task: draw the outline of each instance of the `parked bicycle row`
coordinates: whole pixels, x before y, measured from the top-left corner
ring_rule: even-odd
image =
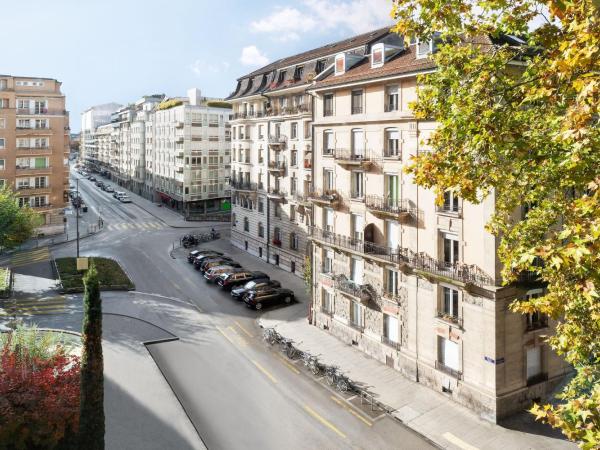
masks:
[[[220,238],[220,234],[213,228],[210,233],[206,233],[188,234],[184,235],[181,239],[181,243],[184,248],[189,248],[197,245],[204,242],[207,242],[218,239]]]
[[[318,357],[307,352],[303,352],[299,350],[293,345],[293,341],[282,336],[273,328],[265,328],[263,332],[263,338],[270,346],[279,346],[282,353],[286,354],[289,359],[301,359],[306,368],[315,376],[324,375],[328,384],[341,392],[352,392],[361,393],[361,390],[335,366],[330,366],[319,362]]]
[[[222,289],[230,292],[232,298],[244,302],[248,307],[258,310],[278,304],[291,304],[294,300],[294,292],[281,286],[280,282],[276,280],[271,280],[270,276],[263,272],[246,270],[238,262],[218,251],[204,249],[190,251],[187,259],[203,276],[207,283],[217,285]]]

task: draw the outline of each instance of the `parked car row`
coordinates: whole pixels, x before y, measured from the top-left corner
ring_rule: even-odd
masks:
[[[200,272],[208,283],[214,283],[224,290],[229,291],[234,299],[242,301],[249,307],[260,310],[264,307],[281,303],[290,304],[294,299],[293,291],[282,287],[279,281],[270,279],[269,275],[263,272],[246,270],[238,263],[229,257],[218,251],[203,249],[189,252],[187,260]]]
[[[94,183],[98,187],[105,192],[109,193],[113,193],[113,197],[120,201],[122,203],[132,203],[131,199],[125,192],[121,191],[116,191],[114,187],[90,174],[83,169],[79,169],[78,172],[83,177]],[[105,173],[101,173],[101,175],[105,176]]]

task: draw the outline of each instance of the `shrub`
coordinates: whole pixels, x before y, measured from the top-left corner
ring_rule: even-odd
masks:
[[[208,101],[206,104],[206,106],[211,107],[223,108],[232,109],[232,105],[228,102],[224,101],[218,101],[214,100],[216,101]]]

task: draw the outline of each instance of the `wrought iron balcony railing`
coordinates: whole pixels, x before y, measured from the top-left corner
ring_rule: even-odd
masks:
[[[409,214],[409,204],[408,200],[395,197],[372,195],[367,195],[365,201],[367,208],[374,212],[378,212],[382,214],[398,216],[398,215]]]

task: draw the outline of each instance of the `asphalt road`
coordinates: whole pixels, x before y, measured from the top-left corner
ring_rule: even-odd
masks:
[[[171,259],[168,251],[186,230],[171,228],[135,204],[122,204],[87,180],[80,180],[79,188],[88,206],[103,217],[106,229],[97,235],[80,241],[80,254],[113,257],[120,262],[134,282],[138,291],[177,298],[194,303],[203,314],[202,339],[181,337],[179,341],[149,345],[149,350],[189,416],[199,434],[209,449],[299,449],[308,448],[421,449],[434,448],[428,442],[385,414],[360,406],[359,399],[341,396],[307,373],[298,361],[290,361],[277,350],[269,347],[262,341],[260,328],[256,324],[257,313],[232,300],[229,294],[207,284],[183,259]],[[67,244],[54,251],[55,256],[73,255],[74,244]]]

